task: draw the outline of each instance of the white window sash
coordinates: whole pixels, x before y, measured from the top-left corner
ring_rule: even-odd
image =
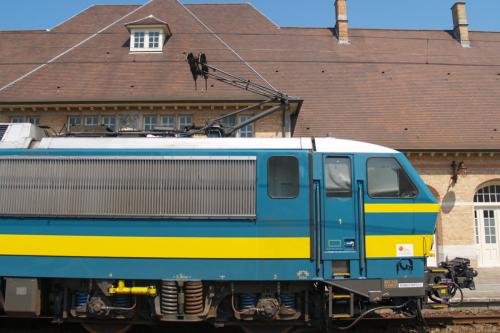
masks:
[[[141,29],[139,30],[132,30],[131,37],[130,50],[133,52],[158,52],[162,51],[165,35],[160,29]],[[144,33],[144,40],[143,47],[135,47],[136,37],[136,33]],[[149,37],[151,33],[159,33],[158,40],[158,47],[149,48],[151,42],[153,42],[153,37]]]

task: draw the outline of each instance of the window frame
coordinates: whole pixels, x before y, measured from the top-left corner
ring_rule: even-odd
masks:
[[[168,130],[175,131],[177,130],[182,132],[183,128],[181,126],[181,119],[186,117],[190,118],[191,123],[190,121],[189,125],[182,125],[191,127],[195,124],[193,115],[191,114],[186,115],[174,113],[176,114],[169,113],[165,114],[161,113],[149,113],[141,115],[140,127],[144,131],[151,131],[154,129],[148,130],[146,128],[146,117],[156,118],[154,127],[166,127],[163,122],[163,118],[171,118],[174,120],[173,127],[169,127]]]
[[[495,183],[490,184],[484,185],[477,189],[474,194],[473,201],[476,206],[481,206],[481,205],[485,206],[490,205],[500,205],[500,185]],[[493,188],[493,191],[490,190]]]
[[[267,179],[267,185],[266,183],[268,197],[274,200],[278,199],[281,200],[292,200],[297,199],[300,195],[300,190],[301,185],[300,178],[300,161],[298,157],[293,155],[273,155],[267,158],[267,166],[266,170],[267,174],[266,181]],[[270,189],[269,183],[270,174],[269,169],[270,171],[270,164],[272,159],[275,158],[281,158],[284,157],[294,158],[297,163],[297,192],[295,196],[291,197],[273,197],[269,191]]]
[[[475,208],[474,211],[474,228],[475,244],[478,245],[480,244],[480,233],[478,213],[478,209]]]
[[[33,115],[34,116],[27,116],[26,118],[26,122],[29,123],[33,124],[33,125],[37,126],[41,124],[41,118],[42,117]],[[34,121],[35,120],[37,121]]]
[[[161,127],[166,128],[167,128],[170,130],[176,130],[177,122],[177,117],[175,114],[169,115],[171,114],[160,114],[159,118]],[[173,119],[172,126],[170,127],[166,126],[164,122],[165,117],[166,118],[171,118]]]
[[[104,125],[109,128],[113,130],[113,132],[116,132],[117,130],[117,116],[115,115],[109,115],[103,114],[105,115],[100,115],[100,119],[99,123],[102,125]],[[113,119],[114,124],[113,127],[110,127],[106,121],[106,119]]]
[[[157,127],[158,127],[158,120],[159,116],[154,114],[147,114],[143,115],[143,126],[142,126],[144,131],[154,131],[154,128]],[[151,129],[146,129],[146,119],[149,118],[154,119],[154,123]],[[148,126],[151,125],[150,123]]]
[[[255,137],[255,123],[251,123],[253,124],[249,124],[241,128],[237,131],[237,136],[241,138],[251,138]],[[238,118],[238,123],[242,123],[242,122],[247,120],[254,116],[252,115],[240,115]],[[245,132],[250,132],[251,134],[251,136],[242,136],[242,132],[247,133]],[[250,131],[246,130],[243,130],[246,128],[250,128]]]
[[[194,119],[192,115],[181,115],[183,114],[176,116],[177,122],[177,129],[180,131],[182,131],[186,128],[182,128],[182,126],[187,127],[193,126],[194,122]],[[182,125],[181,123],[181,119],[184,118],[188,118],[188,116],[191,120],[189,124],[190,125]]]
[[[131,30],[130,37],[130,52],[162,52],[165,39],[165,32],[160,28],[136,28]],[[144,33],[144,40],[143,47],[135,47],[136,41],[136,33]],[[155,37],[149,35],[153,33],[158,33],[158,47],[150,47],[150,43],[157,44],[153,41]]]
[[[86,127],[90,127],[99,126],[100,124],[100,119],[99,115],[85,115],[83,120],[84,120],[83,126]],[[97,120],[95,124],[89,124],[87,121],[88,119],[92,119],[90,118],[95,118]]]
[[[148,49],[152,49],[157,50],[155,49],[160,49],[161,36],[161,32],[160,31],[156,31],[150,30],[152,31],[148,31]]]
[[[68,114],[67,121],[67,125],[69,129],[72,126],[82,126],[82,116],[78,115],[79,116],[73,115],[75,116],[69,115]],[[79,124],[72,124],[71,121],[72,118],[76,119],[77,117],[79,120]]]
[[[26,123],[26,120],[24,116],[11,116],[10,119],[10,123]],[[18,121],[19,120],[21,121]]]
[[[145,49],[146,41],[146,32],[137,30],[138,31],[133,31],[132,36],[133,36],[132,45],[132,49],[136,50],[140,50]],[[142,43],[142,47],[140,46]]]
[[[334,198],[339,199],[352,198],[353,196],[354,191],[353,186],[354,175],[353,164],[353,158],[347,155],[338,155],[340,156],[332,155],[326,155],[324,161],[323,165],[324,181],[324,189],[326,198]],[[326,161],[330,158],[340,158],[347,159],[349,160],[350,182],[350,190],[348,194],[342,196],[334,195],[328,193],[326,178]]]
[[[366,166],[366,192],[368,197],[375,200],[380,199],[385,200],[389,199],[398,200],[414,200],[419,196],[420,192],[419,188],[415,184],[408,173],[403,167],[399,161],[396,157],[388,156],[371,156],[366,159],[365,168]],[[405,173],[407,177],[410,184],[414,187],[415,191],[414,196],[410,197],[374,197],[370,194],[369,187],[368,162],[373,159],[390,159],[394,160]]]
[[[484,244],[497,244],[497,223],[496,214],[494,209],[484,209],[483,212],[483,218],[482,216],[483,222]]]

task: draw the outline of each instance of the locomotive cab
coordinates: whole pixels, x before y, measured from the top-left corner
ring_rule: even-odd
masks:
[[[439,208],[434,197],[405,156],[399,152],[379,146],[339,140],[316,139],[317,156],[315,165],[322,166],[315,169],[315,179],[319,198],[321,202],[322,259],[331,264],[324,267],[324,278],[331,277],[341,285],[363,284],[365,293],[376,290],[380,291],[375,297],[404,294],[417,296],[424,294],[423,278],[426,259],[431,250],[436,218]],[[365,282],[343,282],[349,280],[372,279],[378,280],[383,285],[378,289]],[[334,143],[342,147],[343,152],[331,147],[328,143]]]

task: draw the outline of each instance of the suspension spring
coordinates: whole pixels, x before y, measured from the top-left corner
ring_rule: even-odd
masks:
[[[162,281],[161,289],[160,304],[161,314],[178,314],[178,289],[176,281]]]
[[[185,297],[185,313],[187,314],[196,315],[202,313],[204,309],[203,287],[203,283],[200,281],[195,281],[191,282],[186,282],[184,287]]]
[[[87,292],[78,291],[76,292],[75,293],[75,300],[74,305],[75,303],[75,308],[80,308],[85,307],[89,299],[89,293]]]
[[[294,294],[290,294],[284,293],[280,295],[280,297],[281,305],[285,307],[290,309],[294,309],[296,305],[296,299]]]
[[[251,309],[255,308],[257,301],[257,296],[254,294],[241,294],[239,297],[239,304],[240,310],[244,310]]]
[[[130,296],[128,295],[116,295],[112,297],[112,303],[114,307],[123,308],[130,308],[132,305],[132,300]]]

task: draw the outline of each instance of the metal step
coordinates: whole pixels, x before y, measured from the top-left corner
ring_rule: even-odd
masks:
[[[352,315],[348,314],[333,314],[332,317],[334,319],[345,319],[352,318]]]
[[[352,298],[352,296],[350,295],[333,295],[333,299],[336,300],[347,300]]]
[[[350,273],[334,273],[333,276],[335,279],[340,278],[348,278],[350,277]]]

